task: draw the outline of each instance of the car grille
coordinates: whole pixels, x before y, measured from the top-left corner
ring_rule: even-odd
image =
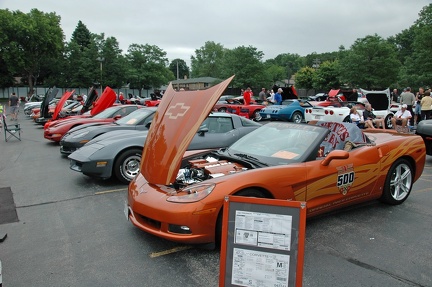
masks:
[[[70,153],[74,152],[76,149],[75,147],[69,147],[61,145],[60,148],[60,150],[61,152]]]
[[[156,229],[160,230],[161,226],[161,222],[144,216],[140,214],[138,214],[139,218],[141,223],[147,226],[152,227]]]

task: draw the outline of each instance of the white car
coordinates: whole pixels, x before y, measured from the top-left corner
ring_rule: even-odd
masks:
[[[387,89],[378,91],[371,91],[363,89],[360,89],[361,93],[366,96],[368,102],[372,105],[373,113],[378,117],[384,118],[385,122],[386,128],[391,129],[392,125],[391,119],[394,115],[392,106],[390,89],[388,87]]]
[[[385,122],[386,128],[392,128],[391,118],[393,117],[394,113],[390,110],[391,106],[390,90],[388,89],[380,91],[371,91],[360,89],[362,94],[366,97],[367,101],[368,102],[342,102],[340,107],[336,107],[332,106],[324,107],[315,106],[307,111],[304,118],[308,121],[313,120],[325,121],[344,122],[348,122],[350,119],[349,114],[351,107],[356,106],[357,109],[361,114],[364,109],[366,103],[370,103],[373,109],[373,113],[378,117],[384,118]]]
[[[319,106],[315,106],[311,108],[308,108],[308,118],[307,116],[308,121],[315,120],[319,121],[340,122],[350,122],[350,110],[354,105],[361,114],[365,108],[365,104],[360,102],[342,102],[340,107],[331,106],[323,107]]]

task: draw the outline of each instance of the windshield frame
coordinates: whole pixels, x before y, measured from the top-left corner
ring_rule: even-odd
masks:
[[[237,141],[223,152],[232,157],[236,157],[235,154],[241,155],[241,159],[246,155],[257,159],[261,162],[265,163],[269,166],[273,166],[315,160],[319,146],[329,132],[327,128],[319,126],[304,124],[300,124],[284,122],[271,122],[246,135]]]

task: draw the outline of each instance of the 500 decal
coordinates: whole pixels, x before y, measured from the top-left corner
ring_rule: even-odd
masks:
[[[352,184],[354,181],[355,175],[354,171],[351,171],[351,172],[343,174],[339,174],[337,180],[337,186],[339,187],[343,185]]]
[[[340,167],[337,167],[338,171],[337,182],[337,187],[342,194],[346,195],[350,189],[355,179],[355,173],[354,171],[353,164],[348,165]]]

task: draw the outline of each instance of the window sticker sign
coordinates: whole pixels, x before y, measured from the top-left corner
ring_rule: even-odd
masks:
[[[276,286],[281,287],[302,286],[306,216],[306,203],[304,202],[269,199],[234,196],[226,196],[224,204],[222,226],[222,238],[219,286]]]
[[[237,210],[235,220],[235,243],[240,244],[244,244],[283,250],[290,250],[291,234],[292,220],[292,216],[276,214],[244,211]]]
[[[239,286],[288,286],[290,256],[286,255],[256,251],[248,250],[249,249],[234,248],[233,265],[231,284]]]

